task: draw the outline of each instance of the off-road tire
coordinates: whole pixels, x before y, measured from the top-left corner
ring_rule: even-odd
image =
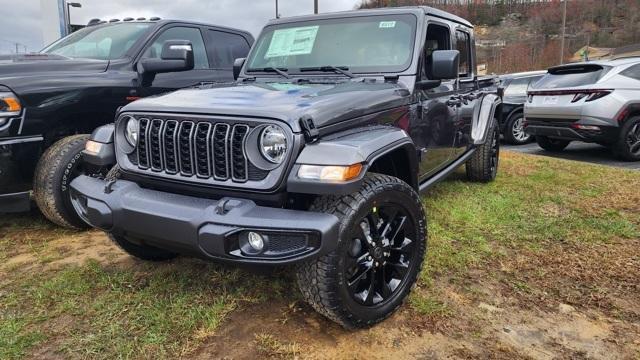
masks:
[[[309,210],[335,215],[340,221],[340,232],[337,248],[325,255],[297,265],[296,272],[298,286],[305,300],[319,313],[349,329],[367,327],[379,322],[391,315],[403,302],[415,284],[417,276],[420,272],[426,250],[426,218],[420,199],[415,190],[398,178],[380,174],[371,173],[366,175],[362,187],[354,193],[342,196],[334,195],[323,196],[316,199]],[[410,216],[415,219],[416,244],[414,256],[417,260],[409,271],[396,293],[390,297],[388,302],[378,307],[369,307],[356,303],[347,292],[343,271],[343,258],[348,246],[345,236],[356,222],[374,206],[376,199],[381,199],[385,196],[394,196],[401,200],[407,209],[411,209]]]
[[[636,130],[636,141],[640,141],[640,136],[637,135],[638,127],[640,127],[640,116],[636,116],[627,119],[622,126],[619,133],[617,141],[613,144],[612,149],[615,155],[619,158],[626,161],[640,161],[640,152],[632,153],[628,141],[631,131]]]
[[[176,258],[179,254],[145,244],[141,242],[135,242],[128,239],[123,236],[116,235],[108,232],[108,237],[119,247],[128,254],[141,260],[158,262],[170,260]]]
[[[554,152],[559,152],[565,149],[569,145],[571,141],[567,140],[563,140],[550,138],[545,136],[536,136],[536,141],[539,146],[543,149],[547,151]]]
[[[514,132],[514,127],[517,121],[524,118],[524,114],[521,112],[517,112],[509,117],[506,124],[505,123],[503,134],[505,142],[514,145],[522,145],[530,142],[532,138],[529,134],[526,139],[522,140],[515,137]]]
[[[66,137],[58,141],[46,150],[36,166],[34,177],[33,192],[34,198],[40,210],[47,219],[60,226],[78,230],[85,229],[90,226],[78,216],[71,203],[69,192],[69,185],[73,179],[72,175],[77,166],[83,161],[81,153],[90,135],[84,134]]]
[[[476,182],[486,182],[493,181],[497,175],[499,160],[499,129],[495,121],[492,122],[492,127],[489,131],[485,143],[479,146],[465,165],[467,178],[471,181]]]

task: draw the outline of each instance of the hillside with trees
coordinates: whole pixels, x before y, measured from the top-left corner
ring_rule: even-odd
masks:
[[[390,6],[425,5],[441,9],[455,14],[467,19],[476,25],[476,36],[478,40],[478,49],[479,63],[486,63],[489,72],[501,73],[541,69],[560,63],[563,4],[561,0],[364,0],[359,7],[366,8]],[[640,0],[568,0],[563,61],[569,61],[575,53],[586,46],[602,48],[616,48],[640,42]]]

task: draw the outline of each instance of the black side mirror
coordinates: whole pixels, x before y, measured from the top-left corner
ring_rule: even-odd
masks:
[[[233,67],[233,74],[234,80],[237,80],[241,71],[242,68],[246,60],[246,58],[238,58],[234,60]]]
[[[444,80],[455,79],[458,77],[459,65],[459,50],[437,50],[432,53],[432,63],[431,76],[433,80]]]
[[[192,70],[194,67],[194,57],[192,43],[187,40],[168,40],[164,42],[160,59],[156,58],[145,58],[141,60],[140,64],[142,72],[146,74],[152,74],[185,71]]]

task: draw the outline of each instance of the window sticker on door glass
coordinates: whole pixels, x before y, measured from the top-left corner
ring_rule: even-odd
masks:
[[[379,28],[395,28],[396,24],[396,21],[381,21],[379,24]]]
[[[281,29],[274,31],[269,47],[265,56],[267,58],[297,55],[310,54],[314,45],[319,26],[309,26],[286,29]]]

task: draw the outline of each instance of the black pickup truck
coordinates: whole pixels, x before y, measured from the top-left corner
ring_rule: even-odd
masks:
[[[30,205],[30,189],[42,213],[59,225],[77,228],[87,226],[74,212],[68,196],[68,183],[80,173],[100,173],[103,169],[83,165],[80,160],[80,153],[91,132],[99,126],[112,122],[118,108],[140,98],[206,82],[233,82],[232,66],[235,58],[246,56],[254,40],[250,34],[239,30],[184,21],[129,19],[95,24],[59,40],[38,53],[25,55],[0,57],[0,213],[28,210]],[[175,47],[192,46],[193,64],[160,58],[165,46]]]
[[[106,231],[113,241],[131,255],[150,261],[169,260],[180,254],[239,264],[281,265],[294,263],[299,287],[305,299],[322,314],[348,328],[367,326],[386,318],[403,302],[419,274],[427,247],[426,218],[419,194],[463,164],[470,181],[488,182],[495,178],[498,167],[498,121],[502,97],[482,86],[475,74],[474,32],[470,23],[456,16],[426,6],[344,12],[273,20],[265,27],[247,59],[236,60],[236,84],[201,86],[135,102],[122,108],[115,123],[96,129],[84,152],[87,163],[116,165],[104,179],[80,176],[71,182],[73,206],[90,224]]]

